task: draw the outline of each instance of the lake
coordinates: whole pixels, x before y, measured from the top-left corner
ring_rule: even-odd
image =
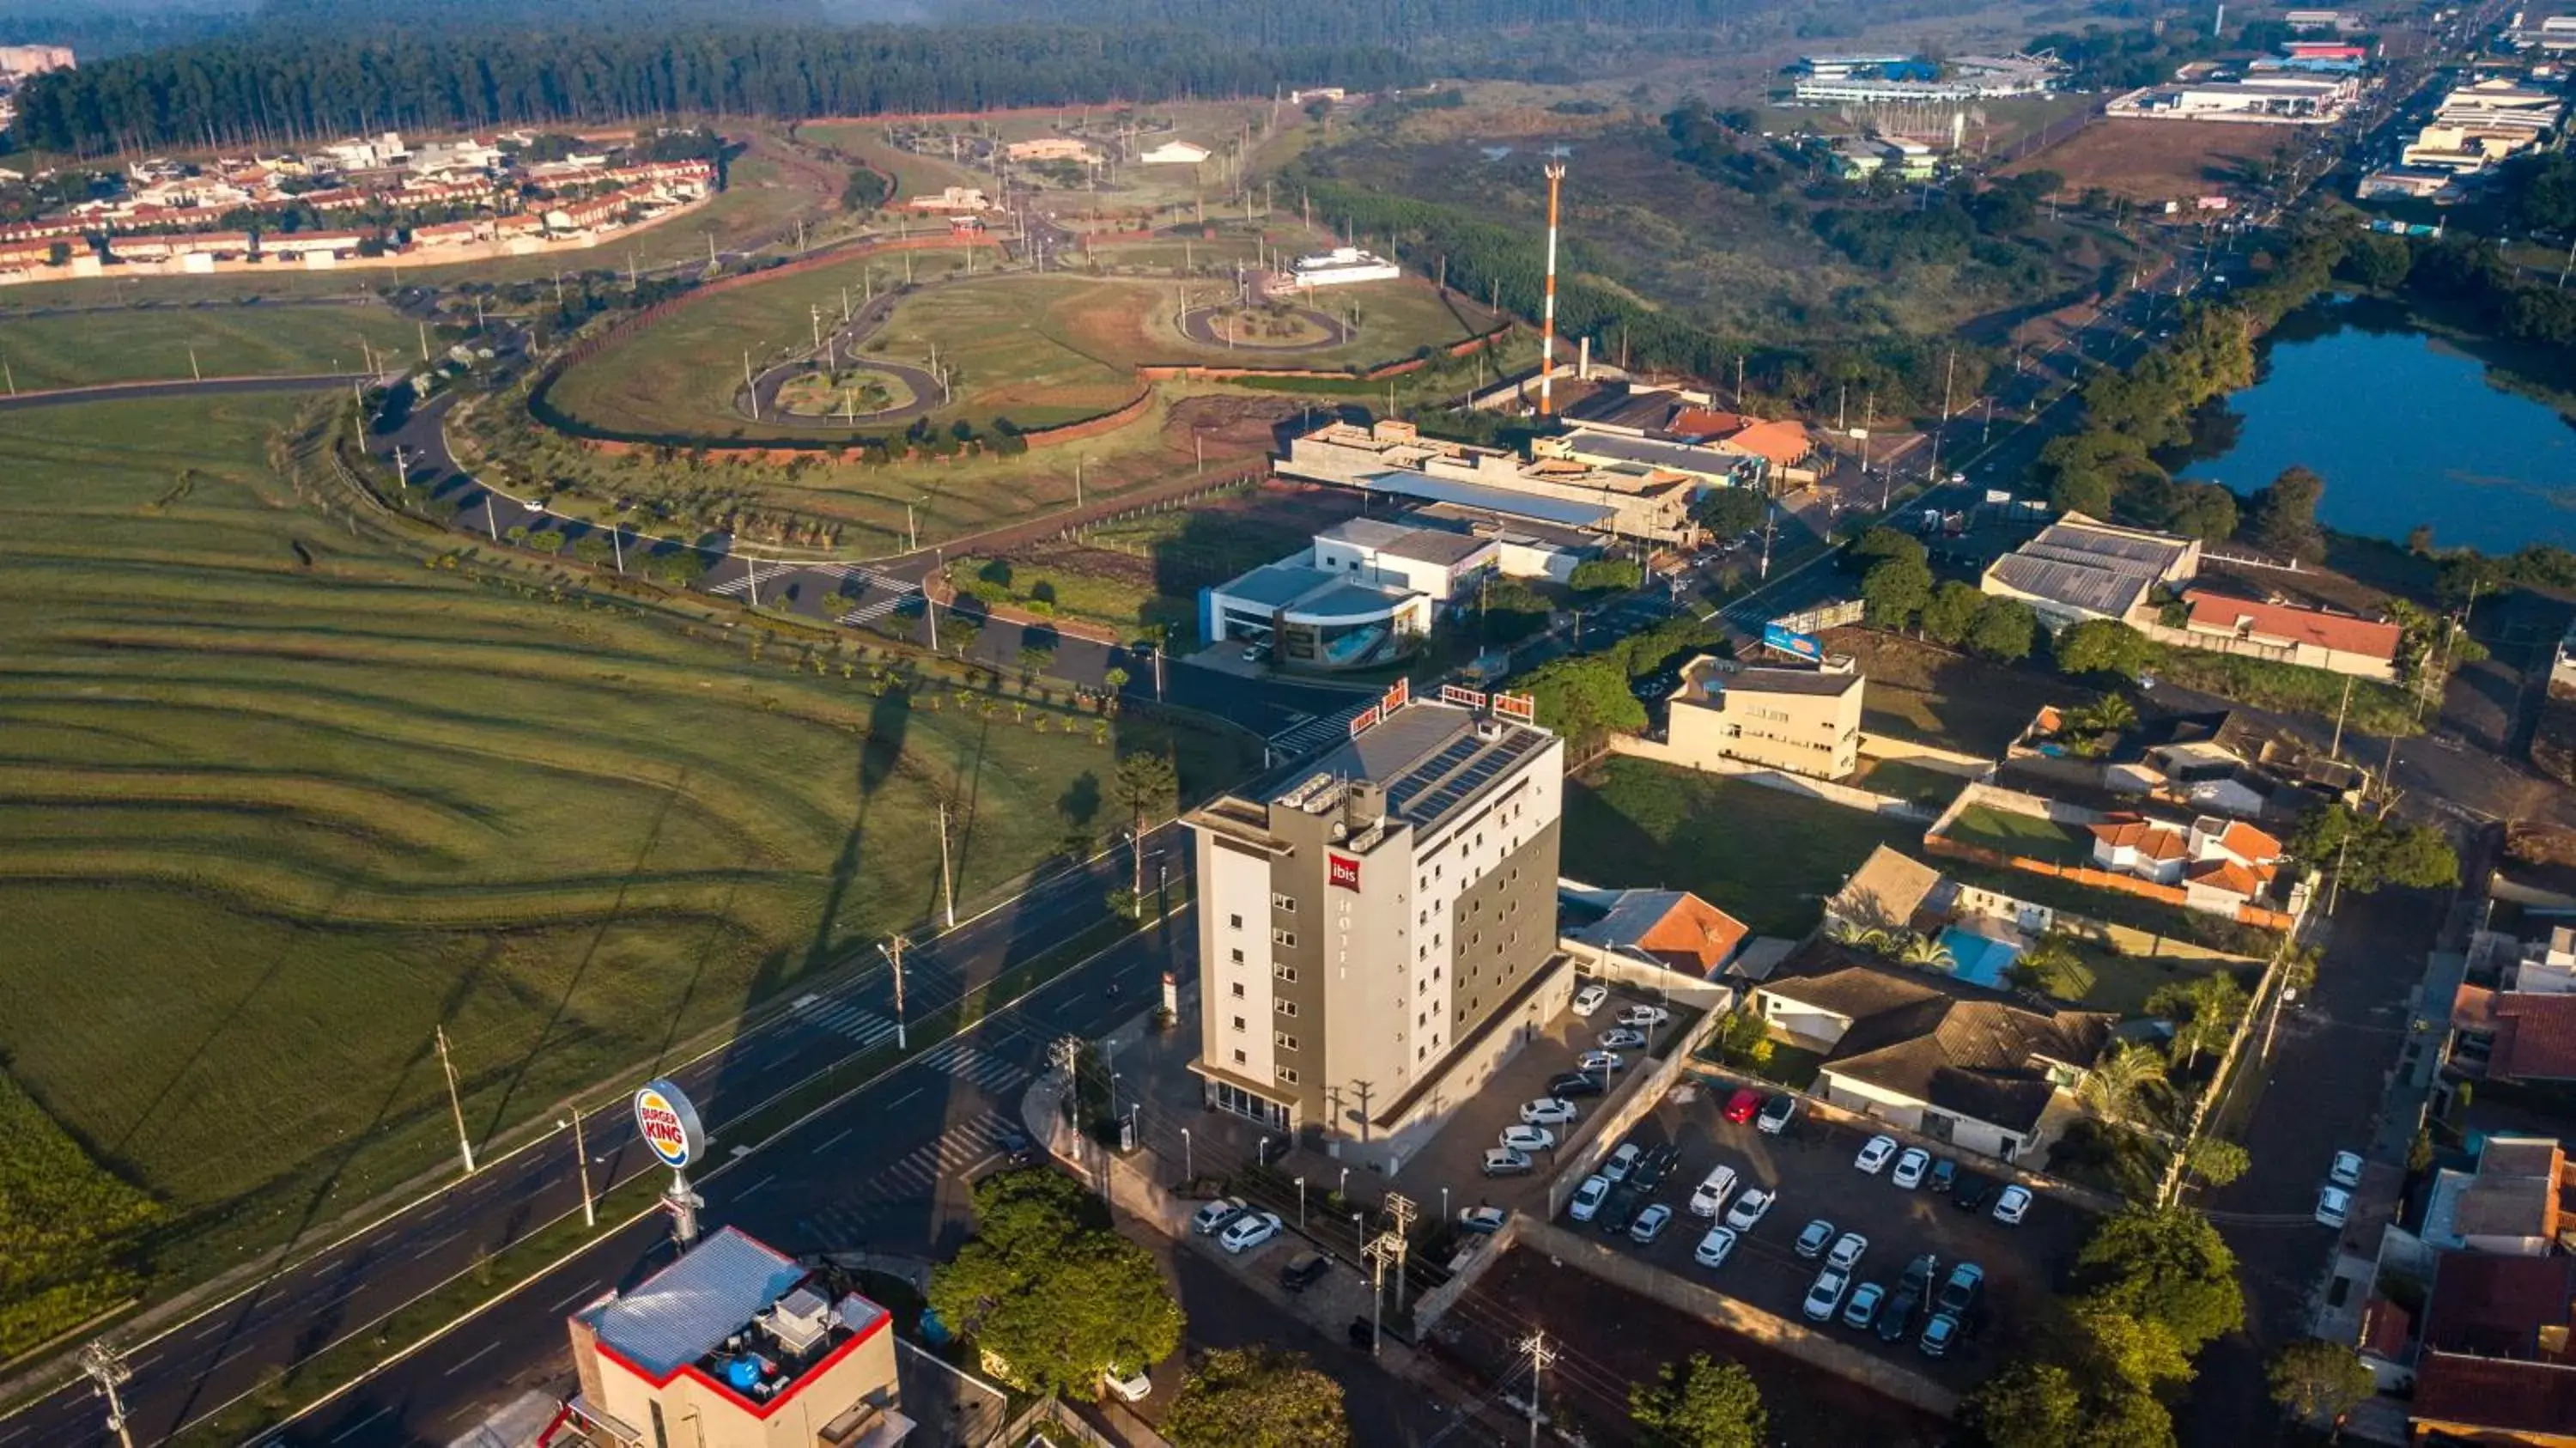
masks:
[[[2502,554],[2539,541],[2576,547],[2576,427],[2550,407],[2491,385],[2485,362],[2410,325],[2402,307],[2367,299],[2340,299],[2307,307],[2284,321],[2268,341],[2257,383],[2226,398],[2226,417],[2205,428],[2199,453],[2178,474],[2251,494],[2289,466],[2304,465],[2326,480],[2319,519],[2338,531],[2402,541],[2417,524],[2431,524],[2437,543]]]

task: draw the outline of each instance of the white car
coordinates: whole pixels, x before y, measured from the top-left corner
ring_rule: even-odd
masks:
[[[1830,1267],[1847,1273],[1854,1269],[1868,1247],[1868,1241],[1862,1234],[1846,1231],[1840,1235],[1831,1248],[1826,1259]]]
[[[1722,1164],[1712,1168],[1695,1190],[1685,1206],[1692,1216],[1715,1220],[1734,1191],[1737,1183],[1737,1174],[1732,1167]]]
[[[1219,1245],[1230,1254],[1240,1254],[1256,1249],[1276,1237],[1282,1229],[1281,1219],[1275,1214],[1266,1212],[1252,1212],[1239,1217],[1218,1236]]]
[[[1504,1149],[1530,1154],[1552,1151],[1557,1143],[1554,1133],[1545,1128],[1531,1125],[1517,1125],[1506,1128],[1500,1135],[1500,1144]]]
[[[1573,997],[1571,1008],[1578,1017],[1588,1017],[1606,1003],[1609,994],[1604,984],[1594,983],[1582,987]]]
[[[1618,1025],[1639,1029],[1651,1029],[1665,1024],[1670,1018],[1669,1011],[1661,1007],[1645,1005],[1632,1005],[1623,1009],[1617,1018]]]
[[[1524,1104],[1520,1110],[1520,1118],[1523,1124],[1553,1126],[1567,1124],[1577,1119],[1578,1111],[1571,1103],[1560,1098],[1539,1098]]]
[[[1750,1230],[1767,1214],[1776,1199],[1776,1194],[1759,1188],[1747,1188],[1737,1199],[1726,1215],[1726,1225],[1739,1230]]]
[[[1693,1253],[1694,1260],[1704,1267],[1714,1268],[1723,1264],[1737,1243],[1738,1234],[1730,1228],[1719,1226],[1709,1230],[1695,1247]]]
[[[2330,1169],[2328,1179],[2331,1183],[2348,1189],[2357,1188],[2363,1168],[2363,1162],[2359,1154],[2348,1151],[2340,1151],[2334,1156]]]
[[[1643,1155],[1643,1150],[1636,1142],[1622,1142],[1601,1166],[1600,1174],[1614,1184],[1624,1182],[1635,1168]]]
[[[1220,1230],[1247,1209],[1247,1204],[1239,1198],[1225,1197],[1208,1202],[1197,1211],[1192,1220],[1193,1231],[1200,1235],[1210,1235]]]
[[[1601,1032],[1596,1039],[1601,1049],[1610,1050],[1637,1049],[1646,1045],[1646,1037],[1638,1030],[1622,1027]]]
[[[1881,1134],[1871,1138],[1856,1155],[1854,1166],[1865,1174],[1875,1175],[1884,1169],[1889,1161],[1898,1151],[1898,1143],[1892,1138]]]
[[[1835,1236],[1835,1228],[1829,1220],[1819,1218],[1810,1221],[1800,1232],[1794,1244],[1797,1255],[1802,1258],[1813,1259],[1822,1255]]]
[[[1125,1374],[1113,1366],[1103,1374],[1103,1385],[1117,1397],[1129,1403],[1141,1402],[1150,1394],[1153,1386],[1150,1378],[1142,1369],[1130,1374]]]
[[[1892,1185],[1909,1190],[1919,1188],[1931,1164],[1931,1158],[1928,1152],[1918,1147],[1912,1147],[1904,1150],[1897,1159],[1891,1177]]]
[[[1606,1050],[1595,1050],[1584,1053],[1578,1060],[1578,1070],[1591,1074],[1615,1073],[1623,1068],[1624,1062],[1617,1053]]]
[[[1638,1244],[1650,1244],[1659,1238],[1671,1221],[1674,1212],[1668,1205],[1658,1203],[1647,1206],[1630,1226],[1629,1237]]]
[[[1458,1228],[1463,1231],[1484,1234],[1498,1233],[1507,1221],[1507,1212],[1502,1208],[1490,1206],[1479,1206],[1460,1210],[1458,1217]]]
[[[2321,1187],[2313,1218],[2320,1224],[2339,1229],[2346,1225],[2351,1205],[2351,1196],[2348,1190],[2331,1185]]]
[[[1994,1220],[2005,1225],[2016,1226],[2022,1223],[2034,1199],[2029,1189],[2018,1184],[2005,1186],[1999,1195],[1991,1214]]]
[[[1810,1320],[1830,1323],[1851,1283],[1847,1273],[1829,1267],[1818,1274],[1805,1298],[1803,1311]]]
[[[1605,1177],[1596,1173],[1588,1177],[1580,1184],[1570,1200],[1569,1215],[1573,1221],[1591,1222],[1614,1185]]]

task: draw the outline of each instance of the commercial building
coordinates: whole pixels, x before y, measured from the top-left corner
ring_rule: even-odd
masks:
[[[2339,121],[2359,94],[2359,80],[2350,77],[2266,75],[2261,78],[2180,80],[2139,88],[2108,102],[2105,113],[2114,118],[2172,119],[2292,125],[2328,125]]]
[[[1432,629],[1432,598],[1398,583],[1387,583],[1326,571],[1306,563],[1287,562],[1261,566],[1220,585],[1201,590],[1200,632],[1209,641],[1243,641],[1268,650],[1271,661],[1284,668],[1331,671],[1371,668],[1396,661]]]
[[[1527,700],[1444,691],[1453,702],[1412,702],[1400,684],[1341,747],[1290,772],[1224,795],[1188,815],[1200,884],[1201,1056],[1192,1062],[1210,1105],[1292,1133],[1344,1161],[1391,1172],[1422,1146],[1571,996],[1571,972],[1555,954],[1563,743],[1527,721]]]
[[[1979,581],[1983,593],[2023,600],[2052,628],[2087,619],[2130,620],[2159,585],[2179,585],[2197,576],[2201,551],[2200,540],[2100,522],[2080,513],[2067,513],[2028,542],[1990,565]]]
[[[679,1259],[624,1293],[612,1292],[570,1316],[568,1328],[579,1391],[566,1405],[566,1423],[597,1448],[889,1448],[908,1439],[915,1425],[901,1410],[892,1319],[887,1309],[852,1292],[834,1290],[823,1276],[729,1226],[693,1245]]]
[[[1806,425],[1794,419],[1764,418],[1717,407],[1711,394],[1686,389],[1642,386],[1623,380],[1598,383],[1578,382],[1559,411],[1570,430],[1559,438],[1566,455],[1607,465],[1642,463],[1691,476],[1704,483],[1762,486],[1774,491],[1815,481],[1807,467],[1818,449]],[[1622,450],[1597,440],[1604,435],[1621,436],[1660,446]]]
[[[1398,279],[1402,272],[1393,262],[1356,247],[1339,247],[1325,253],[1298,257],[1294,262],[1288,280],[1291,285],[1306,288]]]
[[[2364,24],[2356,15],[2336,10],[2312,9],[2296,9],[2283,12],[2282,21],[2294,31],[2308,33],[2325,32],[2344,33],[2360,31]]]
[[[2188,646],[2384,680],[2394,679],[2403,630],[2395,623],[2289,604],[2247,599],[2196,588],[2184,591],[2183,598],[2189,610],[2184,628]]]
[[[1701,485],[1692,475],[1640,464],[1595,466],[1570,457],[1538,456],[1526,461],[1507,451],[1423,438],[1411,424],[1384,419],[1367,427],[1335,421],[1291,440],[1288,456],[1273,463],[1277,475],[1474,508],[1506,517],[1630,538],[1684,543],[1697,535],[1689,508]]]
[[[1045,137],[1008,143],[1003,148],[1004,157],[1013,162],[1071,162],[1088,166],[1099,164],[1100,156],[1090,145],[1077,139],[1061,137]]]
[[[1839,779],[1856,771],[1865,685],[1860,674],[1785,668],[1732,668],[1704,655],[1684,668],[1682,684],[1669,701],[1667,740],[1678,762],[1704,769],[1721,760],[1825,779]]]
[[[1197,165],[1207,160],[1212,154],[1207,148],[1183,141],[1171,140],[1146,150],[1137,157],[1139,163],[1149,165]]]
[[[1441,605],[1456,602],[1482,574],[1500,569],[1500,543],[1468,533],[1364,516],[1344,521],[1314,535],[1310,562],[1319,570],[1405,587]]]

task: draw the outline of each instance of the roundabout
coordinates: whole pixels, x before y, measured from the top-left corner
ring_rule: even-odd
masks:
[[[836,371],[817,368],[787,375],[769,398],[769,408],[781,419],[860,421],[907,415],[923,393],[900,370],[884,365],[844,366]]]
[[[1347,322],[1317,308],[1276,301],[1249,306],[1229,305],[1189,309],[1179,316],[1181,333],[1192,343],[1209,348],[1286,354],[1326,350],[1346,345]]]

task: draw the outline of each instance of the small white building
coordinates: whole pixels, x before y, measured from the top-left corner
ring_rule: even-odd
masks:
[[[1138,163],[1148,165],[1197,165],[1207,160],[1212,153],[1206,148],[1189,142],[1172,139],[1145,151],[1137,157]]]
[[[1290,279],[1294,285],[1305,288],[1399,279],[1402,273],[1395,264],[1370,252],[1354,247],[1338,247],[1324,254],[1299,257],[1294,261]]]
[[[1324,572],[1404,588],[1428,596],[1434,603],[1449,604],[1471,594],[1477,578],[1500,567],[1501,546],[1497,540],[1466,533],[1363,517],[1346,520],[1314,535],[1310,566]]]

